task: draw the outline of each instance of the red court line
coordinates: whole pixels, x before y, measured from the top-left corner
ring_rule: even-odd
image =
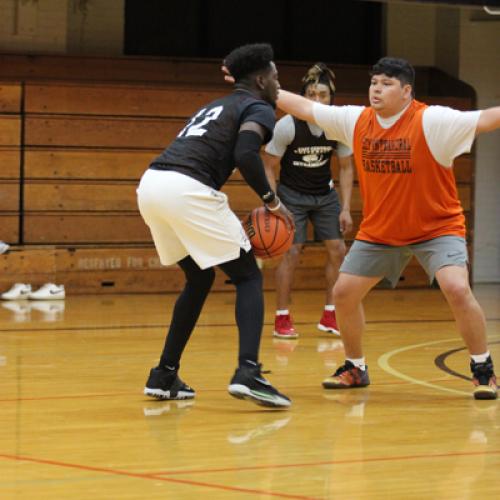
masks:
[[[407,455],[403,456],[376,457],[370,458],[325,461],[301,463],[260,465],[244,467],[209,469],[155,472],[154,474],[158,476],[169,475],[210,473],[223,472],[239,472],[264,469],[277,469],[303,467],[313,467],[327,465],[340,465],[361,463],[382,462],[386,462],[402,460],[410,460],[427,459],[444,458],[464,456],[473,456],[496,455],[500,455],[500,450],[490,450],[492,451],[470,452],[454,452],[438,454]]]
[[[34,397],[22,398],[18,398],[0,399],[0,403],[3,402],[11,402],[34,401],[56,400],[73,399],[89,399],[103,397],[129,396],[133,395],[137,396],[137,392],[125,392],[123,393],[110,393],[88,394],[76,395],[48,396]]]
[[[9,460],[33,462],[39,464],[70,468],[86,471],[99,472],[107,474],[159,481],[189,485],[190,486],[200,486],[219,490],[223,490],[235,492],[261,494],[276,497],[300,500],[317,500],[317,497],[313,497],[262,490],[246,488],[189,480],[166,478],[156,475],[156,473],[136,473],[115,469],[97,467],[56,461],[16,455],[0,454],[0,458]]]

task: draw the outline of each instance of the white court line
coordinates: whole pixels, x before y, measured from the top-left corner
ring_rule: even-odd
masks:
[[[450,339],[439,340],[418,344],[412,345],[390,351],[382,355],[378,359],[378,364],[383,370],[392,375],[403,380],[419,385],[433,389],[435,389],[455,394],[465,395],[469,396],[470,392],[461,391],[444,387],[411,377],[411,376],[402,373],[390,366],[389,359],[394,355],[406,351],[421,347],[433,345],[446,342],[456,342],[460,340],[459,338],[452,338]],[[494,336],[487,339],[498,338]]]

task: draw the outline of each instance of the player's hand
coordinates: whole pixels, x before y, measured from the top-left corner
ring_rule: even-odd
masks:
[[[343,235],[345,235],[351,232],[353,225],[353,223],[351,215],[349,211],[350,210],[345,209],[343,210],[342,210],[339,216],[340,230]]]
[[[280,200],[279,207],[275,210],[270,210],[269,206],[265,205],[267,209],[271,211],[275,215],[283,220],[289,232],[295,231],[295,223],[293,215]]]
[[[235,83],[235,79],[234,78],[231,74],[228,68],[224,65],[222,65],[221,68],[221,70],[224,74],[224,80],[229,83],[233,84]]]

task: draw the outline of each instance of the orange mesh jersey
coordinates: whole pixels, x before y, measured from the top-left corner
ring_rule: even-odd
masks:
[[[363,219],[356,239],[395,246],[402,246],[431,239],[439,236],[450,235],[465,237],[465,220],[457,192],[453,170],[440,165],[434,158],[426,142],[422,126],[423,113],[427,105],[414,100],[396,123],[388,129],[382,128],[378,122],[374,110],[370,107],[363,110],[355,126],[353,146],[363,204]]]

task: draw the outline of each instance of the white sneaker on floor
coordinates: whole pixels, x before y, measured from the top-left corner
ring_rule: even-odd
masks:
[[[65,290],[64,285],[58,285],[51,283],[46,283],[39,289],[35,291],[30,293],[28,297],[31,300],[61,300],[65,298]]]
[[[0,255],[5,253],[9,250],[10,246],[6,243],[2,241],[0,241]]]
[[[32,290],[30,284],[19,283],[15,283],[8,291],[1,294],[1,298],[4,300],[15,300],[24,299],[28,298]]]

